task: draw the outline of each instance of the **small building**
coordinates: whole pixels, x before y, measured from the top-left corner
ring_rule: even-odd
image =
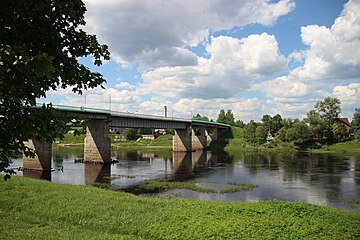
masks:
[[[142,139],[151,140],[155,140],[155,136],[151,134],[152,135],[142,135]]]

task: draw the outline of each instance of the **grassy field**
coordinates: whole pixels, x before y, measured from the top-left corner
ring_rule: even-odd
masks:
[[[330,145],[324,145],[319,149],[312,149],[311,152],[318,153],[336,152],[337,153],[355,153],[360,154],[360,141],[359,141],[353,140],[355,141],[343,142]]]
[[[13,177],[10,181],[5,182],[0,179],[0,239],[155,239],[360,239],[360,212],[342,211],[326,207],[294,202],[290,203],[274,201],[255,203],[242,203],[212,202],[184,199],[167,199],[151,197],[138,196],[85,186],[62,185],[38,180],[17,177]]]
[[[168,150],[172,149],[172,139],[173,135],[169,134],[165,134],[167,135],[161,135],[154,140],[138,139],[140,140],[132,140],[121,142],[112,142],[112,146],[114,147],[118,147],[124,149],[137,149],[152,148]]]

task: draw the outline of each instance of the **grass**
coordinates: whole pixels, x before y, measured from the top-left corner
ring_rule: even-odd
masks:
[[[140,185],[140,189],[147,191],[155,192],[164,190],[175,189],[187,189],[199,192],[204,192],[208,193],[211,192],[215,192],[215,190],[207,188],[198,187],[195,182],[175,182],[164,180],[154,180],[141,186]]]
[[[169,134],[165,134],[167,135],[161,135],[154,140],[140,139],[136,141],[134,140],[112,143],[113,146],[118,147],[125,149],[138,149],[155,148],[159,149],[168,150],[172,148],[172,139],[173,135]]]
[[[311,152],[316,153],[327,153],[331,152],[340,153],[356,153],[360,154],[360,141],[356,140],[351,141],[338,143],[337,143],[329,145],[323,145],[321,148],[317,149],[312,149]]]
[[[231,131],[228,132],[217,140],[213,141],[208,144],[208,149],[212,151],[224,151],[228,152],[233,151],[248,151],[252,152],[257,151],[285,151],[283,152],[295,151],[296,149],[295,145],[291,142],[272,141],[271,144],[265,145],[267,144],[260,144],[250,143],[245,140],[244,135],[244,129],[237,127],[231,127]]]
[[[64,139],[56,139],[56,143],[59,144],[84,144],[85,134],[76,135],[72,134],[64,134]]]
[[[167,199],[132,195],[127,193],[117,192],[85,186],[62,185],[49,182],[17,177],[12,177],[10,181],[0,180],[0,239],[153,239],[360,239],[360,212],[342,211],[327,207],[311,205],[297,202],[283,202],[275,201],[255,203],[246,203],[212,202],[187,199]]]
[[[248,183],[244,184],[239,183],[235,183],[229,182],[228,185],[235,185],[238,187],[228,187],[221,190],[220,193],[232,193],[246,191],[251,191],[255,188],[260,187],[257,185],[252,184]]]

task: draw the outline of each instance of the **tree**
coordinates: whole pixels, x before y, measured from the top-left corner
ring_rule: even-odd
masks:
[[[317,101],[316,105],[315,103],[315,108],[322,118],[324,119],[331,125],[333,124],[336,118],[338,118],[341,111],[340,103],[341,105],[341,103],[339,99],[337,98],[326,97],[323,101]]]
[[[262,125],[258,125],[260,126],[257,126],[255,132],[256,142],[261,144],[266,142],[266,139],[268,131],[266,127],[267,126]]]
[[[201,116],[199,113],[197,115],[192,117],[192,119],[197,120],[202,120],[209,121],[209,118],[205,116]]]
[[[293,126],[287,130],[286,135],[286,139],[289,141],[295,141],[293,142],[297,145],[303,145],[309,138],[310,133],[309,128],[304,121],[300,121],[293,124]]]
[[[108,46],[99,44],[95,35],[89,35],[80,28],[85,25],[84,14],[86,10],[84,3],[80,0],[74,0],[54,1],[50,0],[36,1],[19,0],[15,1],[9,0],[3,0],[0,4],[0,121],[1,128],[0,133],[0,171],[12,172],[6,169],[9,165],[9,160],[23,151],[27,154],[34,154],[24,146],[23,141],[30,139],[41,141],[52,141],[57,137],[62,136],[66,119],[59,120],[61,114],[52,108],[51,104],[43,105],[41,109],[36,109],[36,98],[45,97],[48,90],[71,87],[73,92],[82,94],[83,90],[96,87],[104,83],[104,79],[100,73],[92,72],[85,66],[78,62],[78,57],[93,56],[95,65],[102,65],[102,59],[109,60]]]
[[[333,136],[335,141],[341,142],[346,140],[346,136],[348,132],[347,131],[345,125],[341,122],[337,122],[339,123],[334,123],[332,126],[332,130]]]
[[[234,120],[234,116],[232,112],[232,110],[227,110],[226,114],[224,109],[221,109],[217,119],[217,122],[219,122],[227,124],[234,125],[235,121]]]
[[[275,134],[283,127],[282,118],[280,114],[276,114],[276,115],[272,117],[271,124],[271,133],[274,134]]]
[[[218,115],[218,117],[216,121],[218,122],[225,123],[226,120],[225,115],[225,110],[223,109],[221,109]]]
[[[135,130],[136,129],[130,128],[126,128],[123,133],[123,134],[127,140],[133,140],[137,139],[137,134]]]
[[[244,122],[241,120],[237,120],[234,124],[234,126],[242,128],[246,127],[245,126]]]
[[[256,131],[257,125],[255,121],[253,120],[251,120],[244,128],[244,137],[248,142],[255,143],[256,141]]]
[[[261,120],[267,129],[271,128],[272,122],[272,117],[269,115],[263,115],[262,119]]]
[[[351,124],[352,127],[354,131],[359,130],[360,128],[360,108],[356,108],[353,117]]]
[[[360,108],[356,108],[353,117],[351,124],[353,132],[354,132],[354,136],[356,140],[360,140]]]
[[[315,136],[320,139],[326,136],[326,132],[328,128],[328,125],[326,121],[322,118],[318,112],[314,110],[310,110],[307,114],[307,117],[303,120],[310,125],[310,131],[313,136]]]

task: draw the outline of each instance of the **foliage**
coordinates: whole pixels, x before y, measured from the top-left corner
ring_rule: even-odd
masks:
[[[341,105],[341,103],[339,99],[337,98],[326,97],[323,101],[317,101],[316,105],[315,103],[315,108],[322,118],[326,120],[329,124],[333,124],[336,118],[338,118],[341,111],[340,103]]]
[[[265,126],[261,125],[259,125],[258,127],[257,125],[255,132],[256,142],[261,144],[266,142],[267,132],[268,134],[267,128]]]
[[[244,136],[246,140],[247,141],[251,143],[255,143],[256,141],[256,133],[257,123],[254,121],[252,120],[245,126],[244,131]]]
[[[56,1],[46,0],[42,1],[10,0],[5,0],[0,2],[0,109],[1,113],[0,122],[1,127],[0,134],[0,172],[9,166],[9,160],[22,151],[28,154],[34,154],[22,144],[29,139],[51,142],[57,137],[62,135],[66,130],[65,124],[68,120],[52,108],[52,104],[44,105],[40,109],[36,108],[36,98],[45,97],[47,91],[62,88],[71,87],[73,92],[81,94],[84,89],[93,88],[105,82],[101,74],[92,72],[86,67],[78,62],[78,58],[84,56],[93,56],[95,65],[101,65],[102,59],[109,60],[108,46],[99,44],[95,36],[88,34],[80,28],[85,25],[84,14],[86,10],[85,6],[81,0],[72,0]]]
[[[247,202],[215,202],[186,199],[172,199],[135,196],[130,194],[105,190],[92,187],[54,184],[50,182],[14,177],[6,183],[0,180],[0,210],[2,214],[0,221],[1,238],[8,239],[174,239],[310,239],[360,239],[360,213],[355,211],[342,211],[327,207],[313,205],[297,202],[287,202],[273,201],[253,203]]]
[[[255,188],[259,187],[260,186],[248,183],[244,184],[234,183],[227,183],[230,185],[235,185],[238,187],[231,187],[225,188],[220,191],[220,193],[230,193],[246,191],[251,191]]]
[[[198,113],[197,115],[192,117],[193,120],[202,120],[209,121],[209,118],[205,116],[202,116]]]
[[[310,110],[307,114],[307,116],[304,120],[305,122],[309,124],[311,133],[312,134],[318,138],[321,139],[325,137],[326,136],[325,134],[328,127],[328,123],[322,118],[318,112],[314,110]]]
[[[344,123],[340,122],[336,123],[335,122],[332,126],[332,130],[333,136],[335,141],[340,142],[345,141],[346,139],[347,131],[345,126]]]
[[[76,135],[68,133],[69,134],[64,134],[64,137],[61,139],[56,139],[56,142],[62,144],[83,144],[86,136],[85,134]]]
[[[224,109],[221,109],[218,115],[217,122],[233,125],[235,124],[233,112],[232,114],[232,110],[227,110],[226,114]]]
[[[351,125],[355,132],[360,129],[360,108],[356,108],[352,119]]]
[[[234,124],[234,126],[238,127],[243,128],[245,127],[245,123],[241,120],[237,120]]]
[[[127,140],[133,140],[137,139],[137,134],[135,130],[136,129],[130,128],[126,128],[123,132],[123,134]]]
[[[215,190],[207,188],[198,187],[195,182],[176,182],[164,180],[154,180],[139,187],[141,188],[141,189],[153,192],[162,191],[160,190],[179,189],[187,189],[199,192],[215,192]]]
[[[294,123],[292,127],[287,130],[286,134],[286,138],[288,141],[292,141],[296,144],[299,145],[303,145],[309,138],[310,133],[309,128],[304,121],[300,121],[302,122],[298,122]]]

